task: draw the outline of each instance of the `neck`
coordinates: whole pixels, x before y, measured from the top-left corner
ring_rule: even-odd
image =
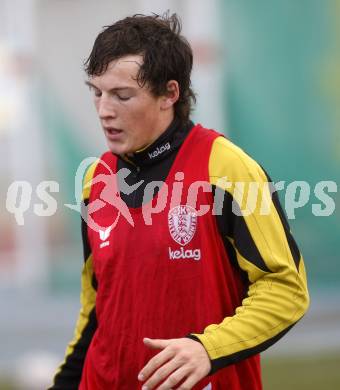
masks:
[[[156,163],[161,160],[162,160],[179,148],[179,147],[190,130],[193,126],[193,122],[189,121],[185,124],[181,124],[179,120],[176,117],[154,142],[150,144],[144,148],[140,150],[125,156],[121,156],[124,160],[138,166],[148,165]]]

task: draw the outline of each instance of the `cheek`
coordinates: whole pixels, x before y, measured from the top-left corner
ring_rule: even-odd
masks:
[[[130,129],[133,131],[140,134],[146,131],[150,126],[153,122],[154,118],[154,113],[147,107],[141,109],[135,110],[130,112],[126,114],[126,120],[129,124]]]
[[[144,117],[148,116],[149,112],[150,112],[150,108],[148,105],[144,104],[140,104],[136,105],[130,110],[129,111],[130,116],[136,119],[143,120]]]

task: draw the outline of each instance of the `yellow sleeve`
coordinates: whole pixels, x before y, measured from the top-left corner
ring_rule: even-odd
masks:
[[[81,306],[72,341],[68,344],[65,355],[65,359],[56,372],[53,383],[49,390],[65,390],[78,389],[81,378],[82,370],[87,350],[97,327],[97,322],[95,308],[97,282],[93,270],[92,255],[87,236],[87,227],[85,222],[82,218],[82,234],[84,254],[84,261],[81,278],[81,289],[80,300]],[[83,205],[87,205],[89,199],[91,186],[86,185],[91,183],[97,163],[97,161],[91,165],[86,174],[84,180],[82,197],[83,201]]]
[[[303,259],[291,234],[287,221],[279,203],[277,194],[271,196],[269,180],[262,168],[244,152],[224,137],[219,137],[213,142],[209,163],[210,182],[216,191],[224,191],[226,202],[222,215],[224,227],[222,230],[233,249],[238,266],[247,273],[249,281],[248,293],[232,317],[226,317],[221,323],[208,325],[202,334],[193,334],[205,347],[212,361],[213,371],[263,351],[285,334],[305,313],[309,304],[305,269]]]

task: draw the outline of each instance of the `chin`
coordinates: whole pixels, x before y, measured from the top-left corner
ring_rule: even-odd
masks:
[[[113,143],[109,141],[108,140],[107,144],[110,151],[114,154],[119,155],[123,155],[127,153],[129,153],[129,148],[125,145],[118,145]]]

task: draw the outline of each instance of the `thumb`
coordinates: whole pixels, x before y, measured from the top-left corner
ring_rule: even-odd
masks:
[[[167,347],[169,345],[171,340],[157,339],[144,338],[143,341],[145,345],[153,349],[163,349]]]

